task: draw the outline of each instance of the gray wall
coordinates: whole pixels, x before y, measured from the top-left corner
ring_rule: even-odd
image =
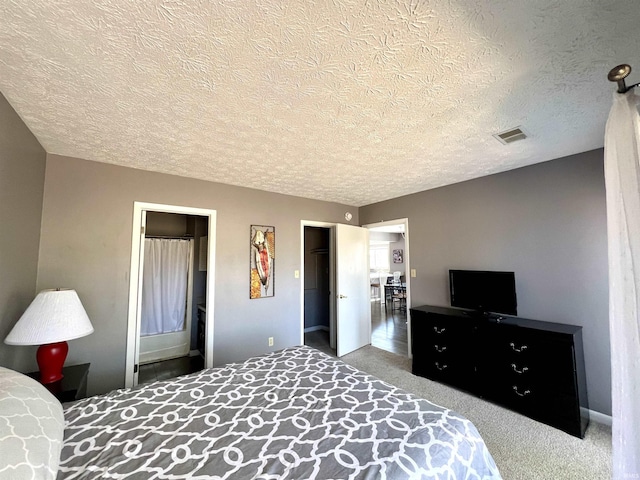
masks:
[[[3,340],[32,301],[36,293],[36,282],[46,155],[44,150],[4,97],[0,93],[0,365],[16,369],[32,370],[36,368],[35,357],[35,347],[14,347],[5,345]]]
[[[124,386],[124,377],[133,204],[137,201],[213,209],[217,210],[215,292],[214,364],[219,365],[300,343],[301,333],[300,289],[302,280],[294,278],[294,270],[300,270],[301,219],[339,223],[347,210],[354,212],[353,224],[358,224],[357,208],[347,206],[104,164],[49,154],[47,158],[38,278],[38,289],[61,285],[76,288],[96,331],[92,335],[70,342],[68,364],[90,361],[89,393],[93,394]],[[249,300],[249,233],[251,224],[276,226],[275,298]],[[274,336],[274,347],[268,347],[269,336]]]
[[[583,334],[590,409],[611,415],[611,394],[608,316],[608,275],[605,196],[602,150],[597,150],[495,175],[411,195],[360,208],[360,220],[363,224],[408,217],[411,249],[411,268],[417,269],[417,278],[411,278],[412,305],[449,305],[447,272],[450,268],[515,271],[519,316],[583,326]]]

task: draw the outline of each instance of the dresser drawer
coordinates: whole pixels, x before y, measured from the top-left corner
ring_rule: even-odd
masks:
[[[453,320],[448,316],[429,313],[418,317],[412,325],[414,334],[413,338],[419,338],[420,342],[413,342],[413,373],[438,381],[463,388],[473,390],[475,383],[475,364],[470,355],[475,329],[474,325]]]
[[[413,338],[421,341],[413,341],[413,348],[414,352],[430,351],[434,344],[442,347],[446,347],[450,352],[453,348],[464,351],[465,347],[470,346],[475,328],[472,324],[466,324],[454,321],[449,317],[442,315],[432,314],[428,314],[412,320]]]
[[[540,389],[570,393],[575,393],[575,366],[573,345],[559,338],[554,338],[550,336],[539,335],[533,331],[507,327],[489,338],[485,336],[484,341],[488,344],[490,352],[482,363],[482,369],[493,381],[492,383],[503,381],[511,386],[514,382],[525,382]]]
[[[524,414],[531,418],[557,427],[574,435],[580,435],[581,413],[574,396],[565,394],[538,384],[530,384],[526,380],[507,382],[494,386],[495,399],[504,406]]]
[[[464,389],[473,390],[476,381],[475,376],[475,367],[473,363],[466,358],[453,355],[447,352],[426,355],[422,357],[414,355],[412,373],[452,385],[460,387]]]

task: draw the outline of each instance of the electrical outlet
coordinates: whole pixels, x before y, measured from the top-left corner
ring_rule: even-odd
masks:
[[[269,337],[268,340],[268,346],[273,346],[274,344],[274,339],[273,337]]]

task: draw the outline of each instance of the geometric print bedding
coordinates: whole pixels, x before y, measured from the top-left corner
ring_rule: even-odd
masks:
[[[52,480],[56,478],[64,431],[64,418],[61,403],[42,384],[28,376],[0,366],[0,479],[21,480]]]
[[[170,380],[115,391],[68,405],[65,410],[66,428],[58,475],[58,479],[105,478],[174,479],[178,478],[259,479],[500,479],[497,467],[473,424],[450,410],[435,405],[377,379],[310,347],[303,346],[285,349],[268,355]]]

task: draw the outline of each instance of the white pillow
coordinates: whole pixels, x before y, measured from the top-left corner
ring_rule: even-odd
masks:
[[[23,374],[0,367],[0,479],[55,479],[58,468],[64,432],[64,419],[62,405],[45,387],[35,380]]]

